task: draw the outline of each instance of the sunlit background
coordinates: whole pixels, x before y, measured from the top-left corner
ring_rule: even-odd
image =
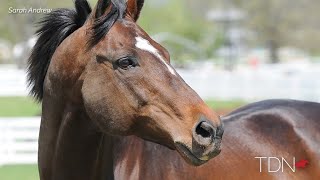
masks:
[[[168,49],[171,55],[172,63],[180,74],[192,88],[196,90],[211,107],[220,113],[224,114],[244,104],[265,99],[285,98],[320,102],[320,48],[319,44],[320,40],[320,1],[308,0],[203,0],[199,1],[191,0],[146,0],[139,23],[153,38]],[[40,115],[41,111],[40,105],[34,102],[28,95],[28,90],[26,84],[26,61],[37,38],[34,34],[36,27],[35,23],[45,14],[29,14],[9,13],[9,8],[47,8],[72,7],[72,0],[1,0],[0,11],[0,180],[31,180],[38,179],[36,164],[37,141]],[[89,0],[93,6],[97,1]]]

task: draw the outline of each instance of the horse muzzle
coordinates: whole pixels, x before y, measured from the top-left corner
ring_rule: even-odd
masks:
[[[223,132],[224,132],[222,123],[220,126],[219,126],[215,128],[210,121],[209,121],[204,118],[200,118],[199,122],[197,123],[196,124],[192,131],[192,142],[191,146],[186,145],[186,143],[178,142],[180,141],[175,142],[175,145],[177,150],[186,161],[193,165],[197,166],[201,165],[205,163],[214,157],[218,155],[221,151],[221,144]]]

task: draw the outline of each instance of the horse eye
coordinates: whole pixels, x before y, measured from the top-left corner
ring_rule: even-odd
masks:
[[[132,68],[136,66],[136,64],[134,60],[130,58],[123,58],[119,60],[118,61],[117,63],[119,67],[126,70],[127,69]]]

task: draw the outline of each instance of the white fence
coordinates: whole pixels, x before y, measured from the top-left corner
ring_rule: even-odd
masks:
[[[37,164],[38,135],[40,124],[40,117],[35,117],[33,118],[0,118],[0,165],[17,164]]]
[[[1,65],[0,68],[0,96],[26,96],[28,93],[26,79],[27,79],[25,71],[17,69],[16,66],[12,65]]]
[[[265,66],[258,69],[251,69],[247,67],[237,70],[233,72],[229,72],[217,69],[207,70],[200,69],[198,70],[178,70],[179,73],[184,79],[202,98],[207,99],[234,100],[232,99],[244,100],[249,102],[267,99],[293,99],[320,102],[320,77],[320,65],[310,65],[310,67],[302,67],[302,69],[286,68],[279,65],[274,65],[270,66]]]
[[[235,99],[249,101],[277,98],[286,98],[302,100],[315,101],[320,102],[320,73],[320,64],[273,65],[263,65],[256,69],[252,69],[249,67],[241,67],[233,72],[229,72],[216,68],[212,64],[209,66],[200,67],[200,65],[195,66],[199,69],[186,70],[180,69],[176,70],[192,88],[204,99],[213,99],[230,100]],[[25,71],[16,69],[12,66],[0,66],[0,96],[26,96],[28,92],[26,84],[26,75]]]

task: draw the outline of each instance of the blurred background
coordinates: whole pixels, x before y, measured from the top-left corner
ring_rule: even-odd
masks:
[[[153,38],[169,50],[173,65],[184,79],[212,108],[221,114],[225,114],[242,105],[252,102],[266,99],[285,98],[320,102],[320,48],[319,44],[320,40],[320,1],[308,0],[207,0],[198,1],[190,0],[146,0],[139,23]],[[37,39],[34,33],[37,27],[35,24],[44,14],[29,13],[25,14],[17,13],[9,13],[9,8],[45,8],[72,7],[72,0],[1,0],[0,13],[0,180],[31,180],[38,179],[37,168],[37,142],[41,107],[28,96],[28,89],[26,83],[26,62],[31,50]],[[91,5],[95,6],[96,0],[90,0]]]

